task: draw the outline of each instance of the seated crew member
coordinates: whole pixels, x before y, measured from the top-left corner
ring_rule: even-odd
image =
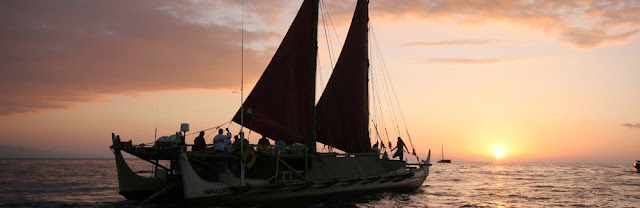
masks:
[[[192,151],[199,151],[205,149],[206,145],[206,143],[204,137],[204,131],[202,131],[198,134],[200,135],[194,139],[194,144],[192,148]]]
[[[269,140],[265,137],[263,136],[258,142],[259,145],[270,145],[270,144]]]
[[[258,142],[257,150],[260,154],[269,156],[272,155],[273,155],[274,151],[273,151],[274,149],[270,146],[270,142],[267,138],[263,136]]]
[[[380,142],[376,142],[371,149],[371,152],[377,154],[378,156],[380,152],[378,147],[379,143]]]
[[[291,144],[290,151],[291,153],[301,155],[303,154],[303,152],[305,145],[299,142],[297,142],[292,145]]]
[[[249,140],[244,137],[244,132],[241,131],[240,134],[240,138],[242,142],[243,140],[243,150],[245,150],[249,149],[250,144]]]
[[[389,158],[387,152],[385,151],[382,156],[382,159],[385,160],[389,160]]]
[[[286,144],[284,140],[281,139],[279,140],[275,143],[276,148],[278,153],[282,153],[285,152],[285,146]]]

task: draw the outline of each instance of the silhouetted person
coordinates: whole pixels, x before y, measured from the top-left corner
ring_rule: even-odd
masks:
[[[285,151],[285,146],[286,144],[284,140],[281,139],[279,140],[275,143],[276,148],[278,153],[284,153]]]
[[[396,149],[397,149],[396,153],[392,156],[394,157],[392,158],[399,157],[400,160],[403,161],[403,150],[406,149],[408,153],[409,151],[402,139],[399,136],[397,140],[397,146],[390,150],[392,151]]]
[[[387,152],[385,151],[382,156],[382,159],[385,160],[389,160]]]
[[[231,152],[239,151],[240,149],[240,141],[237,134],[236,136],[235,134],[234,138],[234,142],[233,140],[232,145]]]
[[[242,142],[243,141],[242,147],[245,151],[249,148],[250,144],[249,140],[244,137],[244,132],[241,131],[239,134],[239,138]]]
[[[270,144],[269,140],[265,137],[263,136],[258,142],[259,145],[270,145]]]
[[[232,149],[231,135],[232,134],[228,133],[227,137],[224,138],[224,148],[226,152],[226,153],[230,153]],[[226,128],[226,131],[229,132],[228,128]]]
[[[273,150],[270,146],[270,142],[267,138],[263,136],[258,142],[257,150],[260,154],[269,156],[273,154]]]
[[[204,131],[202,131],[198,134],[200,135],[194,139],[194,144],[192,148],[192,151],[198,151],[204,149],[206,147],[206,143],[204,137]]]
[[[379,155],[380,152],[378,147],[379,143],[380,142],[376,142],[371,149],[371,152],[377,154],[375,155]]]

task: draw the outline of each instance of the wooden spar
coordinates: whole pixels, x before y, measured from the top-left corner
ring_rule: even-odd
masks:
[[[370,156],[374,154],[375,153],[345,153],[343,154],[325,154],[322,156],[337,156],[335,157],[342,156]]]
[[[304,157],[305,161],[305,178],[307,178],[309,174],[308,175],[309,171],[308,163],[309,157],[308,152],[308,148],[305,147]]]
[[[277,179],[278,174],[279,170],[279,162],[277,162],[276,161],[275,176],[273,176]],[[279,161],[280,161],[280,153],[276,148],[276,159]]]
[[[294,173],[302,179],[305,180],[307,179],[299,173],[298,172],[297,170],[288,164],[284,161],[282,159],[278,158],[278,161],[282,163],[283,165],[289,169]]]
[[[166,167],[162,165],[157,162],[152,161],[148,159],[140,157],[137,158],[144,160],[157,166],[158,167],[160,167],[168,171],[172,170],[171,169]]]
[[[178,187],[178,183],[174,183],[157,192],[153,195],[143,201],[142,201],[137,205],[141,206],[153,201],[154,201],[164,196],[170,192]]]

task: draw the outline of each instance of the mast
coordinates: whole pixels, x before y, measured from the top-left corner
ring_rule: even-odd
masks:
[[[319,5],[319,0],[313,0],[314,6],[313,13],[315,25],[313,33],[313,38],[316,43],[315,43],[314,58],[311,64],[314,70],[311,74],[312,78],[312,82],[311,84],[313,87],[311,99],[311,121],[310,125],[311,139],[310,143],[307,146],[312,154],[316,154],[316,144],[317,140],[316,125],[317,116],[316,103],[316,93],[315,86],[316,88],[317,58],[317,37],[318,39],[317,33],[318,27]]]
[[[443,153],[443,146],[441,143],[441,151],[442,157],[441,155],[441,160],[444,160]]]
[[[366,73],[365,78],[366,76],[366,82],[364,83],[366,91],[365,99],[366,105],[366,128],[365,126],[366,136],[367,140],[369,140],[369,144],[367,148],[371,147],[370,139],[370,129],[369,124],[370,116],[370,108],[369,110],[370,105],[369,84],[370,76],[369,78],[370,68],[370,64],[369,55],[367,52],[367,60]],[[369,39],[368,41],[370,28],[369,21],[369,0],[366,0],[366,10],[365,14],[366,18],[366,39],[367,37],[366,47],[367,51],[369,48]]]
[[[239,137],[240,143],[240,153],[242,159],[242,157],[243,153],[244,136],[243,132],[244,124],[244,99],[243,90],[244,86],[243,81],[244,76],[243,75],[244,67],[243,69],[244,63],[244,0],[242,0],[241,17],[241,37],[242,41],[241,46],[241,97],[241,110],[240,108],[241,113],[240,118],[241,118],[240,139]],[[245,177],[245,172],[244,168],[245,166],[244,162],[240,158],[241,168],[241,172],[240,185],[243,186],[245,185],[244,181]]]

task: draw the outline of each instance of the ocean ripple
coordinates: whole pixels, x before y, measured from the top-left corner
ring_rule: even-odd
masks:
[[[301,203],[279,205],[274,207],[557,207],[561,206],[584,207],[640,207],[640,174],[634,172],[629,164],[515,163],[483,163],[456,162],[449,164],[434,164],[425,183],[417,190],[405,193],[380,193],[357,196],[339,197]],[[134,201],[127,200],[118,193],[118,183],[113,159],[94,160],[74,160],[9,159],[0,161],[0,167],[4,167],[0,174],[0,207],[136,207]],[[145,170],[150,167],[146,162],[139,160],[128,160],[134,171]],[[184,207],[184,204],[151,203],[149,207]]]

